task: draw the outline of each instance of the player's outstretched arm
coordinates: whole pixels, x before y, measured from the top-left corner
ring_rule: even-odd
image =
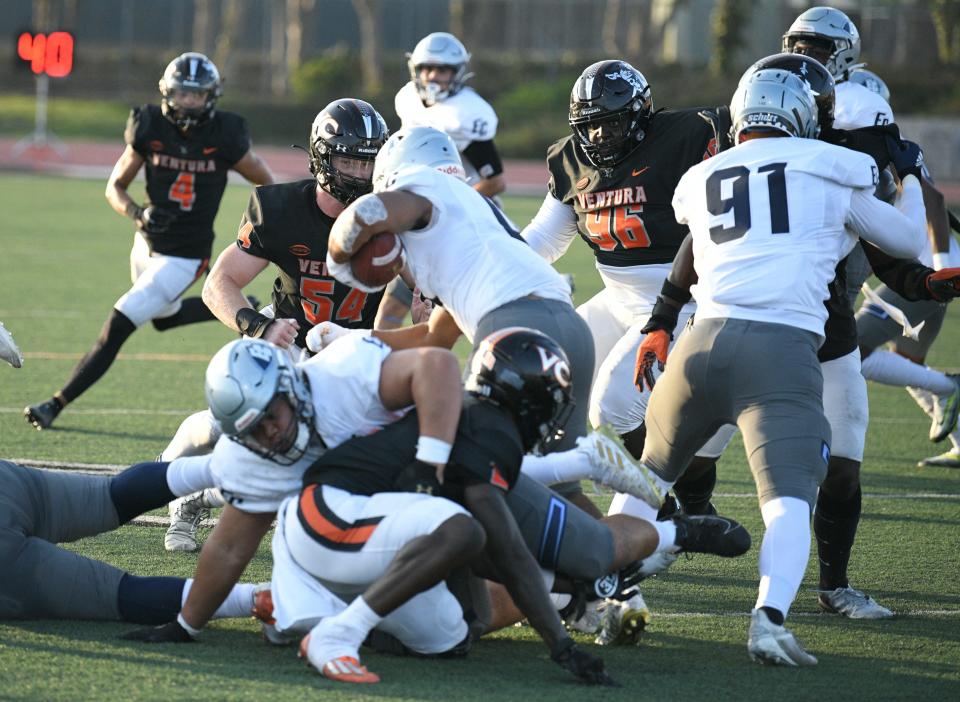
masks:
[[[347,207],[338,217],[331,230],[328,247],[328,254],[333,261],[341,264],[347,262],[355,251],[376,234],[390,232],[398,234],[425,226],[429,221],[432,214],[432,205],[429,200],[413,193],[401,191],[364,195]]]
[[[393,350],[398,350],[429,346],[435,346],[450,349],[462,333],[452,315],[444,307],[434,309],[428,322],[391,330],[373,330],[372,335],[388,344]]]
[[[256,185],[268,185],[276,182],[275,176],[265,161],[250,148],[245,155],[233,165],[233,169],[235,170],[247,180]]]

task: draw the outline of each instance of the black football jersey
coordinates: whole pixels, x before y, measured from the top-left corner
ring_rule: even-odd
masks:
[[[145,159],[147,204],[175,213],[176,219],[165,234],[144,234],[152,250],[158,253],[187,258],[209,258],[214,237],[213,225],[227,181],[228,170],[251,149],[248,128],[244,119],[232,113],[217,111],[210,120],[184,134],[162,115],[158,105],[144,105],[131,111],[124,134],[125,142]]]
[[[444,486],[433,493],[458,501],[463,487],[480,482],[492,484],[506,491],[512,488],[518,478],[524,453],[520,436],[515,424],[504,409],[466,395],[452,452],[446,468]],[[404,471],[414,462],[419,431],[419,420],[415,410],[398,421],[371,435],[354,438],[324,453],[304,474],[304,485],[324,484],[361,495],[401,491]]]
[[[316,182],[313,178],[295,182],[261,186],[254,189],[240,225],[236,244],[246,252],[276,264],[279,270],[271,297],[276,318],[295,318],[301,326],[295,344],[304,347],[306,334],[310,328],[323,321],[331,321],[347,328],[372,329],[377,310],[384,293],[367,293],[339,282],[326,270],[326,259],[329,235],[334,219],[323,213],[316,203]]]
[[[644,138],[626,160],[615,167],[598,169],[589,162],[573,135],[563,138],[548,149],[547,163],[550,174],[549,191],[555,198],[573,207],[577,216],[579,234],[593,250],[599,263],[614,266],[630,266],[671,262],[689,228],[677,222],[672,205],[674,190],[681,177],[690,167],[715,154],[718,148],[715,128],[698,114],[701,108],[656,112],[651,118]]]

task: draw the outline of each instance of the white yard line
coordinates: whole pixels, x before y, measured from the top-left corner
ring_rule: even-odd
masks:
[[[211,354],[180,354],[158,353],[120,353],[115,360],[124,361],[175,362],[209,362]],[[56,352],[28,351],[23,354],[25,359],[50,360],[79,360],[85,354],[74,352]]]
[[[653,619],[685,619],[718,617],[731,618],[748,618],[751,613],[747,611],[739,612],[659,612],[655,611],[651,613]],[[920,609],[912,610],[895,610],[895,618],[914,617],[955,617],[960,616],[960,609],[956,610],[945,609],[931,610]],[[806,618],[815,618],[827,616],[825,612],[798,612],[789,614],[789,619]]]
[[[70,414],[81,415],[147,415],[180,416],[184,418],[198,411],[198,408],[186,409],[148,409],[126,408],[82,409],[76,409],[70,408]],[[0,414],[23,414],[23,408],[7,407],[0,407]]]

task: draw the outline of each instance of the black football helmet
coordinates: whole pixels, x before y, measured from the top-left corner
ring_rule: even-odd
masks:
[[[522,327],[512,327],[497,331],[484,339],[476,349],[464,388],[476,398],[497,403],[512,414],[520,433],[525,451],[545,448],[559,436],[573,408],[571,372],[566,354],[554,340],[539,331]]]
[[[214,115],[216,102],[222,94],[222,81],[218,69],[210,59],[202,53],[188,52],[180,55],[168,64],[159,83],[159,89],[162,96],[161,103],[162,114],[182,131],[186,131],[209,120]],[[202,93],[205,98],[202,106],[188,108],[177,103],[177,91]]]
[[[335,100],[326,106],[316,117],[312,125],[308,151],[311,172],[316,178],[320,186],[342,203],[347,204],[372,191],[372,169],[370,178],[360,178],[343,173],[333,166],[332,157],[337,156],[373,163],[377,154],[390,135],[383,117],[368,103],[362,100],[348,98]]]
[[[741,83],[750,75],[761,69],[781,69],[795,74],[807,83],[815,97],[818,110],[818,124],[822,130],[831,129],[834,119],[835,97],[835,81],[831,73],[819,62],[815,59],[806,55],[791,53],[780,53],[760,59],[748,68],[741,79]]]
[[[653,111],[653,106],[650,87],[645,77],[628,63],[618,60],[605,60],[593,64],[584,70],[573,86],[570,99],[569,122],[577,140],[590,162],[597,167],[611,167],[623,161],[644,137],[644,130]]]

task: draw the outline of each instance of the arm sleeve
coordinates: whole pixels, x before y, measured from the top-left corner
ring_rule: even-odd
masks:
[[[926,284],[926,277],[934,271],[915,260],[909,260],[890,256],[868,242],[861,240],[862,247],[873,271],[882,282],[895,292],[909,300],[923,300],[932,299]]]
[[[571,206],[564,204],[551,195],[547,194],[537,214],[521,233],[522,237],[534,251],[551,263],[562,256],[578,233],[576,215]]]
[[[923,249],[926,238],[925,219],[922,196],[919,183],[914,176],[908,176],[903,183],[903,192],[897,206],[893,207],[875,198],[869,189],[858,188],[853,193],[846,222],[854,233],[895,257],[911,259],[919,257]]]
[[[471,142],[463,151],[462,154],[483,178],[490,178],[503,173],[503,167],[501,159],[493,140]]]

